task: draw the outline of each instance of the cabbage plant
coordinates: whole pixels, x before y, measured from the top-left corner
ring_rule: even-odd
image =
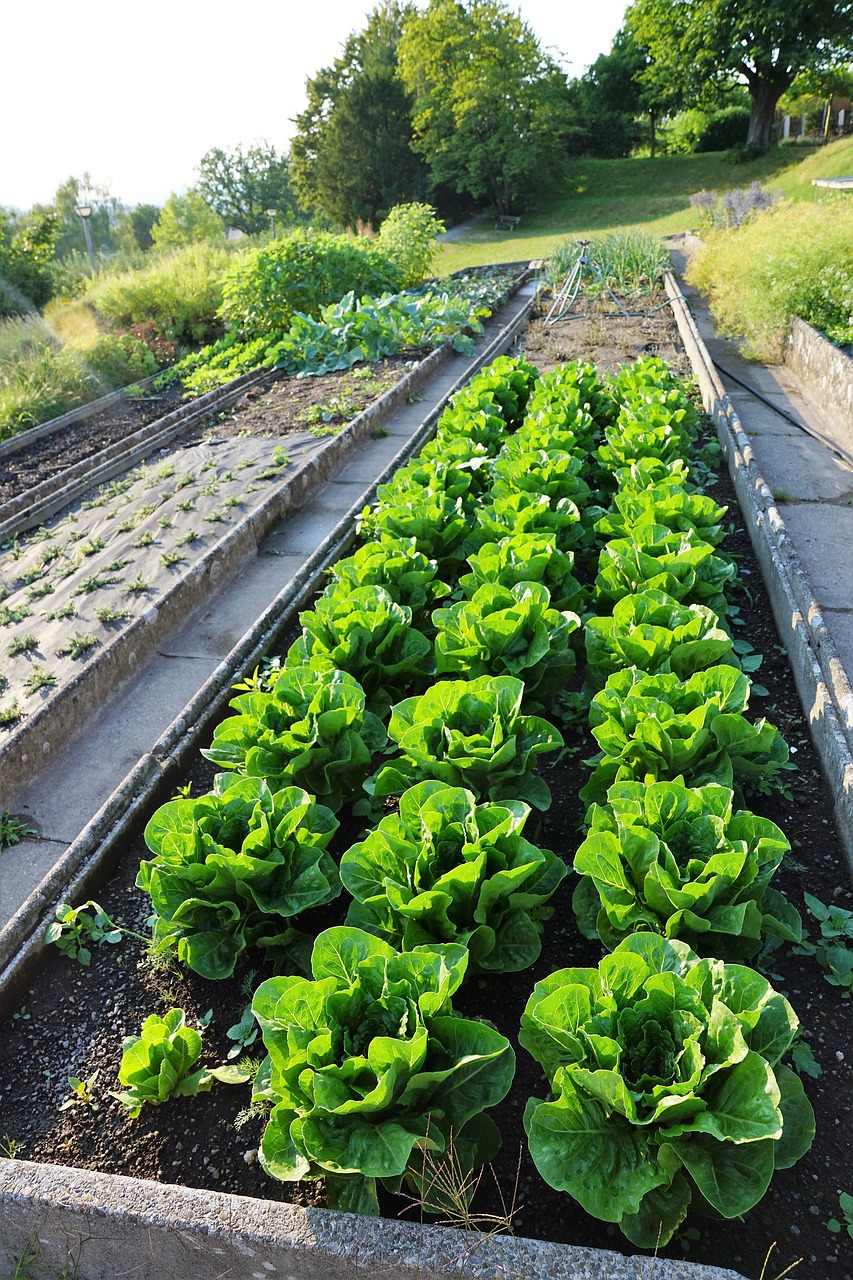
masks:
[[[256,1079],[255,1096],[273,1104],[259,1152],[262,1166],[271,1177],[288,1182],[326,1177],[330,1206],[357,1212],[378,1214],[376,1180],[396,1193],[406,1175],[418,1183],[426,1152],[448,1153],[472,1167],[492,1157],[499,1144],[497,1129],[484,1111],[500,1102],[509,1090],[514,1072],[514,1055],[508,1041],[488,1024],[459,1017],[452,1009],[451,998],[464,978],[468,955],[462,945],[429,946],[399,955],[386,943],[358,929],[343,927],[328,929],[315,940],[311,963],[312,980],[293,977],[272,978],[260,985],[251,1004],[269,1054]]]
[[[562,747],[564,738],[546,719],[520,714],[525,684],[511,676],[500,676],[463,680],[440,680],[421,696],[409,698],[393,707],[388,732],[402,754],[365,783],[365,790],[377,799],[401,794],[417,782],[430,779],[470,789],[480,800],[522,800],[543,811],[550,806],[550,791],[544,780],[533,773],[539,756]]]
[[[262,779],[222,773],[216,777],[213,792],[196,799],[176,799],[158,808],[145,828],[144,839],[155,858],[141,862],[136,884],[151,896],[155,914],[154,942],[177,951],[178,958],[206,979],[231,977],[238,957],[251,945],[266,951],[273,960],[299,968],[304,965],[307,939],[293,926],[298,914],[336,898],[341,892],[337,866],[325,849],[339,824],[331,812],[300,788],[288,787],[273,793]]]
[[[634,931],[649,930],[687,942],[696,953],[734,960],[746,960],[758,953],[766,936],[774,936],[796,944],[802,940],[802,924],[797,910],[769,884],[790,844],[775,823],[743,809],[733,813],[733,791],[716,784],[691,789],[679,782],[620,782],[609,788],[606,806],[593,805],[589,815],[591,830],[575,855],[574,870],[582,876],[572,899],[580,930],[588,937],[597,937],[611,950]]]
[[[581,626],[577,614],[558,611],[551,606],[549,590],[542,583],[521,582],[510,588],[492,584],[484,584],[476,590],[471,598],[434,612],[436,669],[439,674],[453,674],[473,678],[486,675],[510,675],[523,679],[525,690],[523,704],[526,710],[541,712],[566,689],[577,664],[570,637]]]
[[[599,689],[611,675],[629,667],[636,667],[648,674],[672,672],[684,680],[701,669],[732,659],[733,642],[714,611],[702,605],[679,602],[662,590],[648,589],[621,598],[615,605],[610,616],[589,618],[585,630],[588,684]]]
[[[437,943],[460,942],[468,949],[471,967],[485,971],[506,972],[527,968],[541,953],[541,922],[552,914],[546,905],[567,873],[565,864],[549,850],[540,849],[521,835],[531,809],[518,801],[478,804],[471,791],[427,780],[409,789],[400,797],[399,812],[385,816],[374,830],[342,855],[340,870],[342,882],[354,899],[347,916],[347,924],[360,927],[403,950]]]
[[[524,1118],[531,1154],[542,1177],[555,1189],[569,1193],[592,1216],[616,1224],[635,1245],[652,1248],[670,1241],[691,1205],[716,1217],[733,1218],[748,1212],[765,1194],[774,1170],[790,1167],[808,1150],[814,1135],[814,1116],[798,1076],[780,1061],[794,1041],[799,1023],[788,1001],[754,970],[715,959],[698,959],[685,943],[639,932],[624,941],[595,968],[566,968],[537,983],[522,1018],[520,1042],[542,1066],[551,1086],[550,1100],[529,1099]]]
[[[590,779],[580,793],[585,802],[604,802],[609,787],[616,781],[660,781],[682,778],[690,787],[713,782],[742,791],[766,792],[783,787],[782,774],[789,767],[787,746],[777,728],[763,718],[752,724],[745,715],[750,689],[749,678],[732,666],[718,666],[697,672],[686,681],[672,673],[649,675],[633,668],[612,675],[590,705],[589,719],[592,731],[602,750]]]
[[[338,670],[319,670],[308,666],[301,668],[285,668],[277,677],[271,691],[256,691],[238,696],[228,704],[239,712],[216,725],[212,745],[201,753],[225,769],[267,779],[273,787],[291,784],[304,788],[335,812],[356,793],[360,794],[373,754],[385,746],[387,737],[383,724],[373,712],[367,710],[364,690],[353,676]]]

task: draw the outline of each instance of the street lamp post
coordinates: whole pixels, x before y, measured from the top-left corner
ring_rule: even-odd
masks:
[[[83,225],[86,243],[92,274],[96,275],[96,266],[89,224],[89,219],[92,212],[91,206],[86,205],[76,206],[75,211],[81,219]]]
[[[271,237],[275,239],[275,221],[277,213],[277,209],[273,208],[268,208],[266,213],[270,220],[271,226]]]

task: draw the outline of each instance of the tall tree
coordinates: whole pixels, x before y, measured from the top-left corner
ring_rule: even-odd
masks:
[[[303,208],[318,209],[334,222],[351,227],[360,222],[378,224],[395,204],[416,200],[426,192],[426,167],[412,149],[411,100],[398,76],[397,50],[406,11],[394,0],[389,0],[373,11],[363,32],[349,35],[340,58],[307,81],[308,106],[296,119],[297,131],[291,145],[293,183]]]
[[[824,67],[853,56],[853,0],[634,0],[625,17],[629,28],[650,53],[658,81],[697,94],[704,84],[742,77],[750,91],[751,113],[747,144],[766,149],[771,143],[773,118],[778,100],[801,70]]]
[[[181,195],[172,192],[152,228],[152,240],[158,249],[175,249],[197,241],[224,240],[224,228],[222,220],[207,204],[197,190],[191,188]]]
[[[227,225],[249,234],[262,232],[269,227],[268,209],[274,208],[282,224],[299,219],[296,202],[290,179],[290,164],[288,156],[280,154],[267,141],[260,141],[244,150],[240,145],[231,152],[214,147],[204,155],[199,164],[197,190],[206,203]]]
[[[18,217],[0,208],[0,317],[26,313],[43,306],[53,294],[50,266],[60,225],[58,215],[51,211],[43,212],[33,211]]]
[[[541,50],[531,29],[500,0],[430,0],[428,8],[408,16],[399,48],[401,79],[414,98],[415,146],[428,162],[435,183],[445,183],[476,198],[488,197],[499,212],[506,213],[516,201],[527,196],[561,154],[570,115],[565,78],[555,63]]]

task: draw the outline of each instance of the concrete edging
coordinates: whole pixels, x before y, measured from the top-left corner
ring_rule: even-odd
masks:
[[[673,276],[667,272],[666,285],[683,342],[697,379],[706,410],[712,415],[766,587],[780,636],[787,649],[797,689],[809,720],[809,727],[833,796],[836,822],[847,862],[847,874],[853,879],[853,691],[804,569],[771,492],[760,471],[752,445],[721,382],[685,300]]]

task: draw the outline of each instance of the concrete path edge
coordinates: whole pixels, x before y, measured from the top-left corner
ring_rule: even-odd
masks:
[[[786,646],[797,689],[808,718],[810,730],[834,799],[834,811],[839,837],[847,860],[847,875],[853,880],[853,693],[810,583],[771,492],[761,473],[750,441],[731,402],[722,385],[684,297],[673,275],[667,274],[666,285],[682,339],[697,379],[705,408],[713,418],[766,587],[780,637]]]

